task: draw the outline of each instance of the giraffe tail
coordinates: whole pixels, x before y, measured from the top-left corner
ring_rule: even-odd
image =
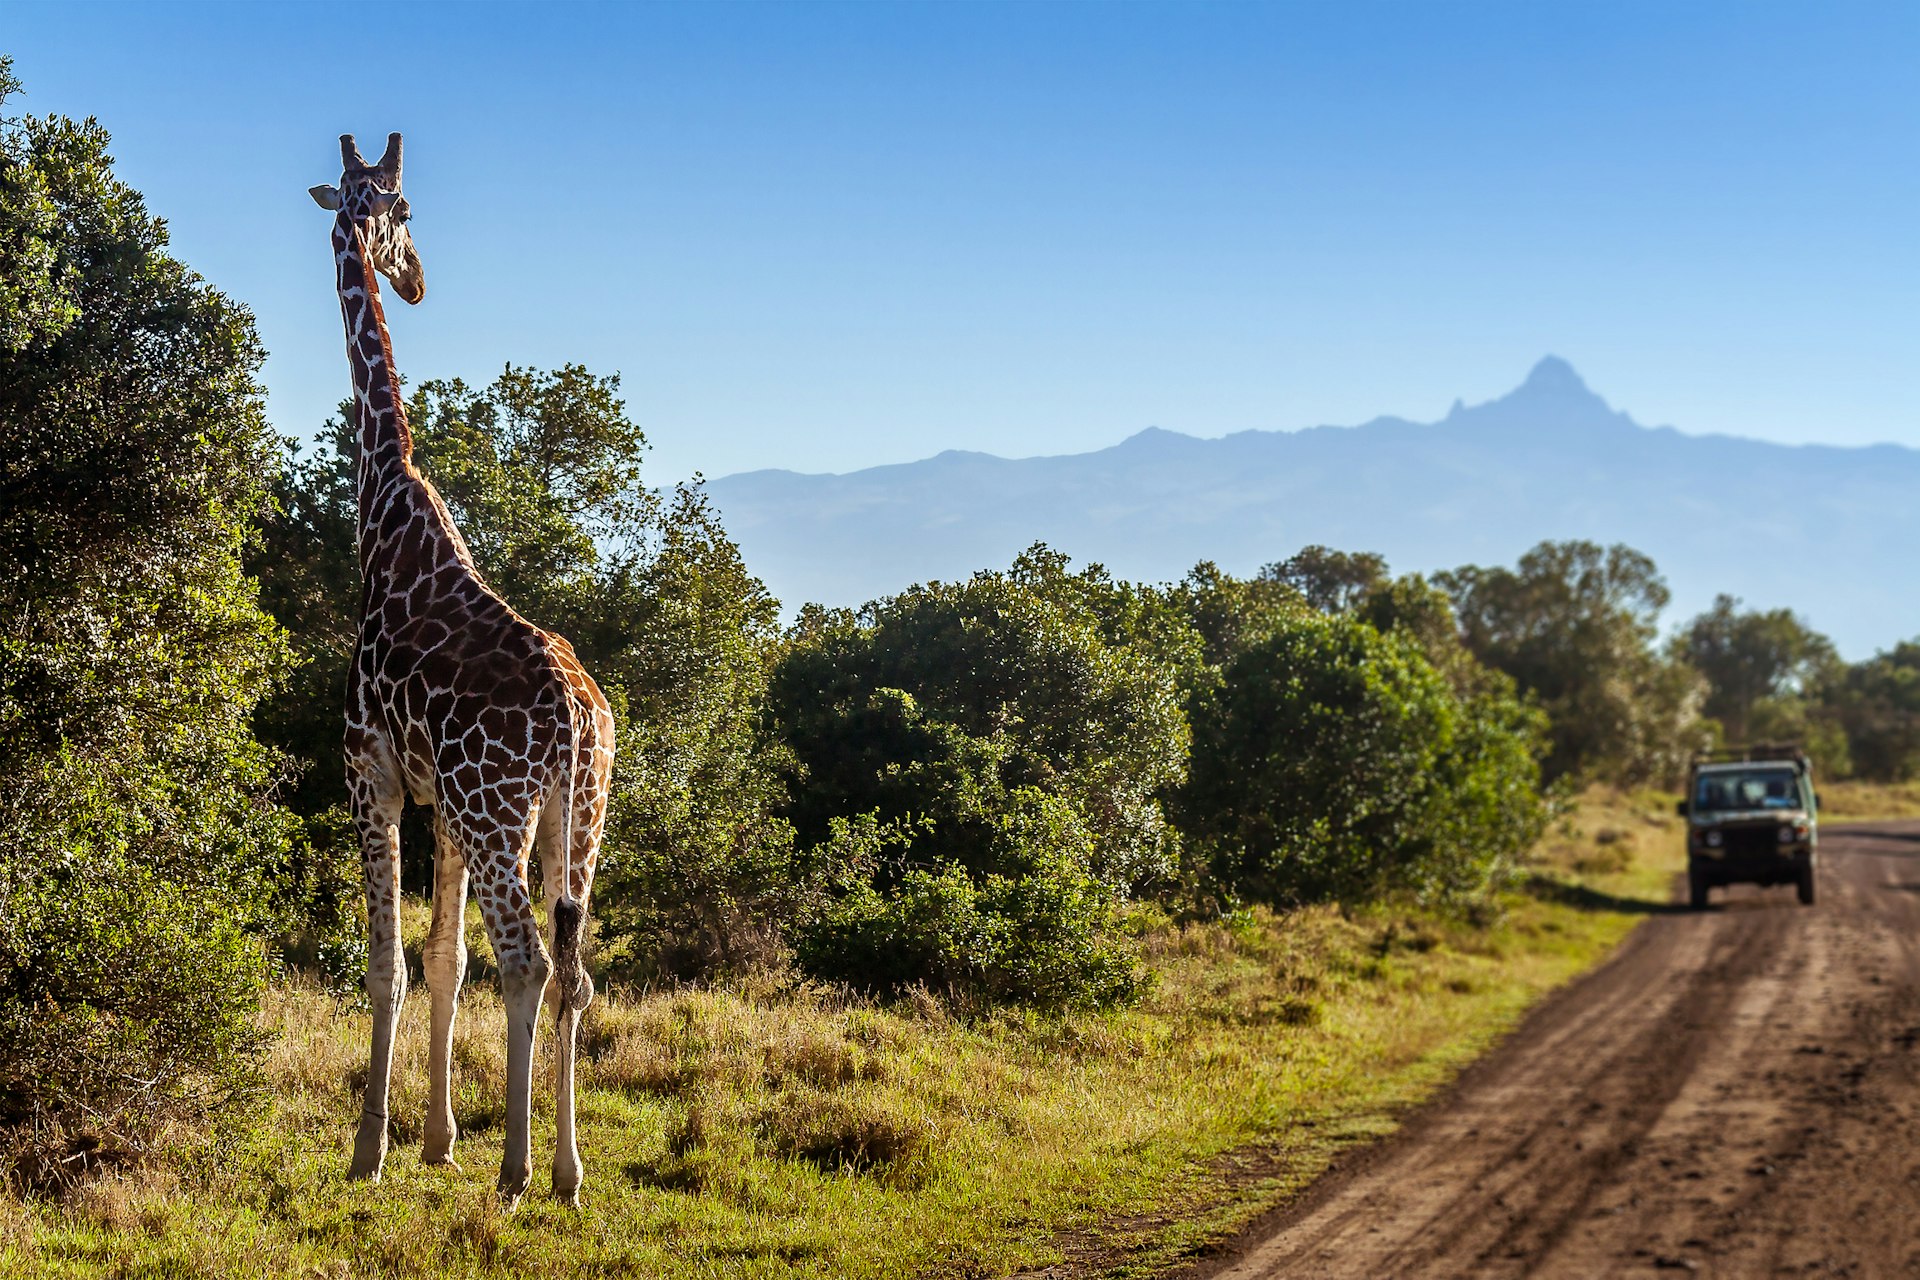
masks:
[[[561,898],[554,903],[555,959],[559,993],[564,1010],[581,1011],[591,1002],[593,988],[582,961],[581,946],[585,912],[579,903],[570,898]]]
[[[566,698],[567,746],[564,763],[566,785],[562,827],[564,879],[553,899],[554,957],[558,992],[562,1012],[584,1010],[592,1000],[593,987],[584,965],[582,947],[585,918],[584,906],[572,896],[575,810],[578,766],[578,739],[575,725],[579,709]]]

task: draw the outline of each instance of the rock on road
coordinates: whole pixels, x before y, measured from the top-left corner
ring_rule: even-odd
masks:
[[[1823,828],[1817,906],[1801,907],[1790,889],[1717,889],[1710,912],[1662,911],[1647,919],[1609,963],[1548,1000],[1505,1042],[1393,1137],[1344,1161],[1300,1198],[1253,1225],[1221,1255],[1187,1275],[1222,1280],[1280,1277],[1586,1277],[1642,1274],[1920,1276],[1920,822]]]

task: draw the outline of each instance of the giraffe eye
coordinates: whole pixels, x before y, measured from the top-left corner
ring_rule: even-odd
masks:
[[[404,224],[410,221],[411,214],[409,205],[403,198],[394,205],[393,216],[399,223]]]

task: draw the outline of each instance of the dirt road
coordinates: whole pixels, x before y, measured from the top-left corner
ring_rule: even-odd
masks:
[[[1505,1043],[1395,1137],[1344,1162],[1302,1198],[1249,1229],[1229,1252],[1190,1274],[1218,1280],[1276,1277],[1590,1277],[1638,1274],[1920,1276],[1920,822],[1822,830],[1819,904],[1802,908],[1790,889],[1716,891],[1711,912],[1662,911],[1645,922],[1610,964],[1547,1002]]]

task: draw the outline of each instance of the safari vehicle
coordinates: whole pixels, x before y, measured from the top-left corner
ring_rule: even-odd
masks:
[[[1678,805],[1678,813],[1687,819],[1689,902],[1695,911],[1707,907],[1710,888],[1738,883],[1767,886],[1794,884],[1802,905],[1815,902],[1817,803],[1810,757],[1794,744],[1763,744],[1708,753],[1690,764],[1686,797]]]

